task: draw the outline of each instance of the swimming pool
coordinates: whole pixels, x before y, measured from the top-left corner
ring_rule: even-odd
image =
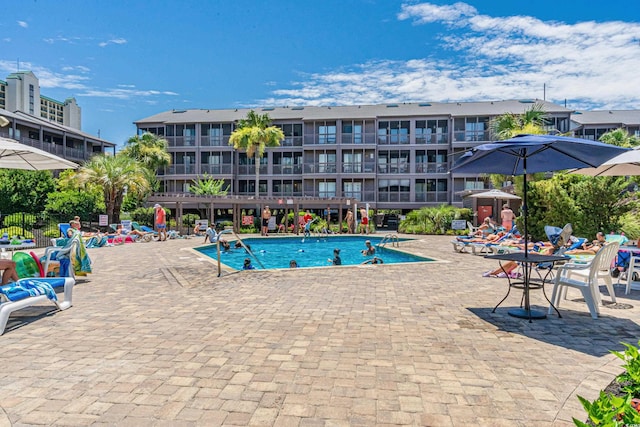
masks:
[[[328,260],[333,258],[334,247],[340,249],[340,256],[342,260],[342,265],[358,265],[374,256],[363,256],[361,250],[365,249],[365,241],[369,239],[376,248],[376,256],[383,260],[385,264],[422,262],[434,260],[393,250],[390,243],[382,248],[376,247],[382,239],[381,237],[362,236],[336,236],[303,238],[303,236],[292,237],[247,238],[242,241],[249,246],[260,262],[252,258],[241,248],[221,252],[221,262],[234,269],[241,269],[245,258],[250,258],[254,267],[260,269],[260,263],[267,269],[288,268],[290,260],[296,260],[299,268],[312,267],[324,267],[332,265]],[[215,244],[194,249],[217,261],[217,253]],[[400,243],[408,239],[399,239]]]

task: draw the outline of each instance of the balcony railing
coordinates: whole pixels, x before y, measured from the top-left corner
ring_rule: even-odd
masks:
[[[415,144],[448,144],[448,134],[433,134],[429,135],[416,135],[415,140]]]
[[[454,142],[472,142],[489,141],[490,137],[490,131],[454,131]]]
[[[378,173],[383,174],[399,174],[408,173],[410,169],[410,165],[407,163],[399,165],[389,164],[378,164]]]
[[[176,165],[172,165],[167,168],[167,174],[172,175],[195,174],[195,164],[190,164],[186,165],[182,164],[183,165],[180,164]]]
[[[201,164],[201,173],[204,174],[204,173],[214,175],[228,174],[232,174],[233,166],[232,164]]]
[[[239,165],[238,168],[238,175],[255,175],[255,165]],[[267,174],[268,170],[268,169],[267,165],[261,165],[260,168],[260,174]]]
[[[374,173],[376,164],[373,162],[348,162],[342,164],[342,173]]]
[[[427,193],[416,193],[415,198],[416,202],[446,203],[449,195],[445,192],[429,192]]]
[[[169,147],[184,147],[191,146],[196,147],[196,136],[165,136],[165,138],[168,142]]]
[[[416,173],[447,173],[448,170],[447,163],[417,163],[416,166]]]
[[[384,192],[380,191],[378,194],[378,202],[410,202],[411,194],[410,192]]]
[[[304,173],[311,174],[317,174],[336,173],[336,163],[317,163],[315,164],[304,164]]]
[[[298,174],[302,174],[302,165],[285,165],[275,164],[273,165],[272,166],[272,170],[274,175],[281,175]]]
[[[200,145],[205,147],[210,146],[229,146],[229,136],[204,136],[200,138]],[[172,146],[171,143],[170,141],[170,146]]]

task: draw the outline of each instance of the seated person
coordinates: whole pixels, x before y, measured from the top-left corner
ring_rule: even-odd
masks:
[[[489,235],[489,234],[493,234],[497,231],[497,227],[492,221],[490,217],[486,217],[483,222],[478,228],[477,232],[473,234],[477,237],[485,237]]]
[[[373,247],[369,239],[365,241],[366,249],[360,251],[365,256],[370,256],[375,254],[375,247]]]
[[[19,279],[16,268],[16,264],[13,260],[5,259],[0,259],[0,270],[3,270],[1,285],[5,285],[11,282],[15,282]]]
[[[196,224],[193,231],[195,236],[202,236],[204,233],[207,227],[204,225],[200,223],[196,223]]]
[[[596,235],[596,239],[589,243],[583,243],[582,248],[578,248],[571,250],[565,251],[565,254],[572,255],[595,255],[598,251],[600,249],[608,243],[603,233],[599,231]]]
[[[486,235],[486,237],[481,237],[477,236],[473,237],[459,237],[455,238],[459,241],[466,242],[489,243],[495,242],[506,234],[504,231],[499,231],[494,233]]]
[[[211,226],[206,229],[205,234],[205,238],[204,243],[207,243],[208,239],[211,243],[216,243],[219,241],[222,246],[226,249],[230,248],[229,244],[222,236],[220,228]]]

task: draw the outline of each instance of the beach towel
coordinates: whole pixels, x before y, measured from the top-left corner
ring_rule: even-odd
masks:
[[[0,288],[0,293],[4,295],[8,300],[13,301],[21,300],[30,296],[46,295],[51,300],[56,301],[57,297],[53,288],[49,283],[35,279],[21,279],[20,281],[5,285]]]

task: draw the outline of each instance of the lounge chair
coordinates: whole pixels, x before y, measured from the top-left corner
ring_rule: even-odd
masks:
[[[53,302],[60,310],[65,310],[72,306],[72,291],[75,283],[75,279],[71,277],[66,277],[62,278],[35,278],[21,279],[16,282],[6,285],[0,287],[0,335],[3,334],[10,315],[14,311],[40,303],[49,300]],[[55,291],[58,289],[64,289],[64,301],[59,301]]]
[[[58,226],[60,233],[60,237],[65,238],[67,238],[67,232],[71,226],[69,223],[59,223]]]

